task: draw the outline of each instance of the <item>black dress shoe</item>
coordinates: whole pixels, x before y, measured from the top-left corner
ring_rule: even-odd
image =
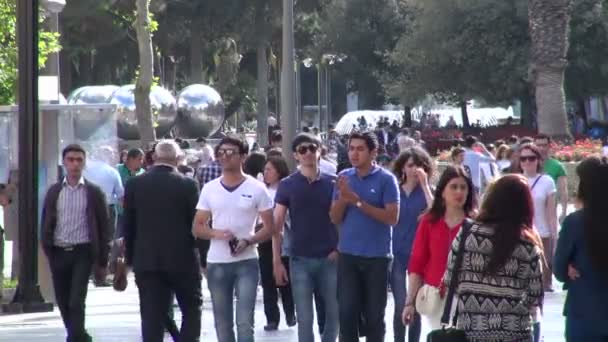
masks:
[[[265,331],[274,331],[278,330],[278,323],[277,323],[271,322],[273,323],[268,323],[264,328]]]
[[[291,318],[286,319],[286,322],[288,327],[292,327],[296,325],[297,323],[297,321],[295,317],[291,317]]]

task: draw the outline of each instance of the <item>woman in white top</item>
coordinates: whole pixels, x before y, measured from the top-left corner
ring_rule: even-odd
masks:
[[[556,185],[551,177],[542,173],[543,167],[543,161],[540,153],[536,146],[527,143],[520,148],[520,154],[519,158],[521,170],[528,180],[534,203],[534,226],[538,231],[542,239],[545,257],[550,267],[553,258],[554,246],[557,236],[558,224],[556,206]],[[544,279],[545,291],[552,291],[551,286],[551,269],[544,273]]]

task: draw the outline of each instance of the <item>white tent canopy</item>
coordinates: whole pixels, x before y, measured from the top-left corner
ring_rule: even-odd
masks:
[[[359,125],[358,119],[362,116],[364,117],[368,125],[375,128],[381,118],[388,117],[390,123],[392,123],[395,119],[400,125],[402,121],[404,112],[402,111],[393,111],[371,110],[363,110],[361,111],[355,111],[346,113],[337,123],[335,129],[340,134],[349,134],[353,130],[353,126],[358,129]]]

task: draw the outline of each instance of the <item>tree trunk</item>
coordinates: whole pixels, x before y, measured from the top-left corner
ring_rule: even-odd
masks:
[[[539,132],[552,136],[560,140],[571,138],[569,130],[565,105],[564,80],[564,74],[567,63],[566,57],[569,43],[569,26],[572,7],[572,0],[529,0],[529,26],[532,43],[532,61],[530,70],[536,90],[537,119]]]
[[[136,114],[138,122],[138,127],[140,135],[140,142],[142,147],[147,149],[156,139],[151,109],[150,92],[153,80],[153,67],[154,63],[152,43],[150,28],[149,7],[149,0],[136,0],[137,9],[135,27],[137,35],[139,55],[140,67],[135,89],[135,94]]]
[[[404,120],[402,126],[405,127],[411,127],[412,125],[412,114],[411,107],[406,105],[404,107]]]
[[[204,83],[203,76],[203,68],[204,70],[203,61],[203,44],[202,46],[203,33],[202,26],[199,19],[195,19],[192,23],[190,45],[190,75],[189,79],[191,84],[200,83]]]
[[[465,100],[460,103],[460,104],[462,119],[463,124],[463,128],[470,128],[470,124],[468,115],[467,102],[466,100]]]
[[[258,145],[262,147],[268,145],[268,103],[269,75],[268,77],[269,69],[266,50],[267,50],[266,44],[260,41],[257,48],[257,125],[257,129]]]

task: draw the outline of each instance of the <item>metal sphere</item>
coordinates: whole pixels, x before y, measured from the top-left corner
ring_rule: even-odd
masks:
[[[94,110],[85,110],[79,109],[74,111],[74,115],[72,116],[74,133],[75,137],[82,140],[87,140],[93,134],[107,124],[112,116],[107,113],[104,114]],[[67,100],[68,104],[78,105],[83,104],[106,104],[110,102],[112,95],[119,87],[114,85],[107,85],[105,86],[87,86],[76,89],[70,94]]]
[[[198,84],[194,84],[185,88],[179,93],[177,102],[179,115],[176,123],[177,135],[184,138],[208,137],[216,133],[221,126],[225,118],[224,103],[219,93],[214,89],[206,85]]]
[[[134,85],[126,85],[121,87],[113,93],[110,103],[118,105],[117,114],[117,123],[118,137],[127,140],[135,140],[139,139],[139,135],[137,123],[137,118],[135,110]],[[156,134],[159,138],[165,136],[174,126],[177,115],[177,110],[176,101],[169,91],[161,87],[153,87],[150,94],[151,107],[153,112],[156,130]]]

